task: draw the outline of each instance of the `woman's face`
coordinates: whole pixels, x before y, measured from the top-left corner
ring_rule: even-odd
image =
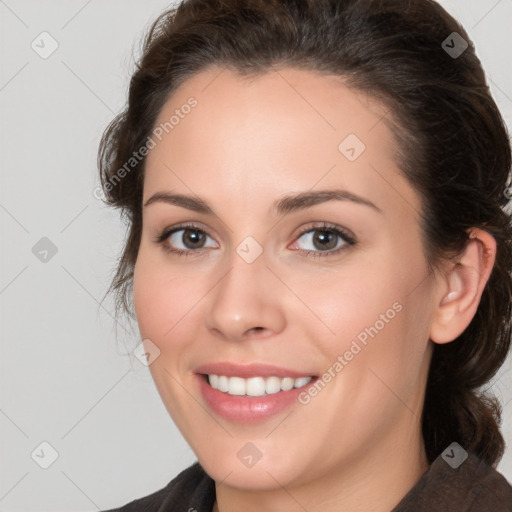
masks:
[[[421,408],[431,351],[429,332],[436,296],[423,251],[419,221],[420,197],[398,172],[393,137],[383,118],[391,115],[379,104],[343,85],[342,80],[292,68],[248,78],[217,69],[201,72],[183,83],[165,105],[155,126],[158,135],[147,159],[144,187],[143,232],[134,277],[134,301],[141,334],[154,360],[149,367],[163,402],[205,469],[216,480],[244,489],[266,489],[300,484],[347,470],[369,460],[383,465],[407,446],[419,453]]]

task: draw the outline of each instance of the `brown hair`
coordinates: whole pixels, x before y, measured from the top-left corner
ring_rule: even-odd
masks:
[[[347,84],[380,100],[393,113],[384,120],[391,126],[398,141],[397,161],[403,174],[422,196],[421,226],[430,269],[436,268],[442,258],[455,258],[465,246],[470,227],[483,228],[497,240],[497,259],[473,321],[455,342],[435,345],[427,385],[422,421],[423,436],[429,463],[454,441],[495,466],[504,453],[504,441],[499,428],[501,412],[499,402],[479,389],[493,377],[506,358],[511,340],[512,296],[512,229],[506,192],[511,164],[511,150],[506,128],[488,88],[483,70],[467,33],[440,5],[430,0],[222,0],[185,0],[176,8],[163,13],[151,27],[144,42],[143,53],[130,82],[128,105],[105,130],[97,157],[107,204],[120,208],[128,223],[128,236],[109,292],[115,292],[117,313],[123,309],[133,317],[131,295],[133,272],[141,237],[144,158],[113,185],[113,178],[152,133],[158,114],[171,93],[191,75],[212,66],[228,67],[242,74],[265,72],[276,66],[289,66],[342,76]],[[469,46],[459,55],[450,54],[447,48],[464,48],[463,39]]]

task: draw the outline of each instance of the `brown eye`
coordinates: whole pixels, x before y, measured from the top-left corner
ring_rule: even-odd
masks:
[[[323,252],[327,251],[334,252],[348,244],[352,245],[353,243],[351,239],[338,229],[332,228],[314,228],[303,232],[296,242],[297,246],[299,240],[303,240],[305,242],[300,249],[308,252],[315,251],[319,251]]]
[[[188,229],[179,230],[183,232],[181,236],[181,242],[188,248],[194,249],[195,248],[201,248],[205,242],[206,238],[205,234],[202,230],[192,229],[188,228]]]
[[[172,253],[185,254],[201,253],[201,249],[212,247],[217,247],[212,238],[202,229],[193,225],[191,226],[180,226],[167,229],[159,235],[155,241],[160,244],[168,251]]]
[[[314,245],[318,248],[322,250],[328,250],[336,248],[337,243],[338,235],[332,232],[321,230],[323,231],[316,231],[312,239]]]
[[[350,230],[336,225],[324,222],[320,225],[307,228],[300,233],[290,248],[299,252],[305,253],[306,257],[318,258],[335,256],[358,243],[355,237]]]

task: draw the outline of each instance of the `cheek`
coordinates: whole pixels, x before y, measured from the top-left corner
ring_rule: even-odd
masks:
[[[316,314],[330,330],[323,329],[324,335],[315,337],[322,345],[322,350],[330,366],[339,360],[337,356],[342,356],[343,373],[351,375],[350,379],[354,387],[359,386],[358,379],[367,379],[367,370],[372,369],[396,389],[404,389],[415,380],[423,363],[429,333],[431,290],[427,281],[422,281],[427,273],[426,264],[419,253],[400,260],[398,251],[382,254],[377,266],[375,256],[368,261],[358,260],[359,266],[351,266],[349,271],[335,274],[320,279],[308,298]],[[383,386],[375,377],[375,386]],[[351,366],[349,373],[345,371],[345,366]],[[341,372],[341,365],[336,367]],[[367,380],[365,386],[371,382]]]
[[[198,288],[200,281],[192,277],[188,278],[185,272],[180,269],[172,268],[164,263],[159,254],[153,254],[141,247],[134,271],[133,286],[133,295],[134,305],[140,332],[142,337],[151,339],[158,345],[162,344],[164,339],[168,340],[172,338],[173,332],[182,319],[193,306],[201,292]]]
[[[395,282],[389,269],[386,271],[383,265],[376,269],[373,261],[366,264],[361,260],[357,265],[347,262],[338,270],[333,270],[327,273],[320,274],[314,279],[308,278],[297,283],[295,288],[297,295],[315,315],[308,315],[310,326],[315,322],[323,330],[317,330],[317,335],[321,335],[322,343],[329,352],[338,354],[340,350],[344,350],[351,340],[359,335],[360,339],[364,341],[366,329],[378,322],[377,328],[382,329],[380,315],[389,310],[388,317],[394,317],[396,312],[393,308],[393,303],[402,296],[399,284]]]
[[[134,269],[133,288],[133,294],[134,306],[140,333],[143,338],[149,338],[157,341],[163,332],[165,321],[161,314],[162,309],[166,299],[164,290],[159,284],[154,266],[147,262],[143,251],[141,251]]]
[[[159,393],[169,413],[178,425],[187,415],[181,404],[189,402],[182,386],[170,375],[179,375],[187,366],[186,349],[193,334],[195,305],[198,301],[200,281],[175,267],[171,268],[160,255],[146,249],[142,246],[134,269],[133,288],[134,306],[140,333],[142,339],[149,339],[160,351],[159,355],[152,363],[149,368]]]

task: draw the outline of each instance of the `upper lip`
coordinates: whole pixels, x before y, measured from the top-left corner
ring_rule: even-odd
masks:
[[[202,365],[196,368],[195,372],[201,374],[229,376],[237,376],[243,378],[260,377],[266,377],[275,376],[281,378],[289,377],[293,378],[297,378],[314,376],[314,373],[302,372],[273,365],[267,364],[248,364],[244,365],[228,362],[218,362],[216,363],[210,363]]]

